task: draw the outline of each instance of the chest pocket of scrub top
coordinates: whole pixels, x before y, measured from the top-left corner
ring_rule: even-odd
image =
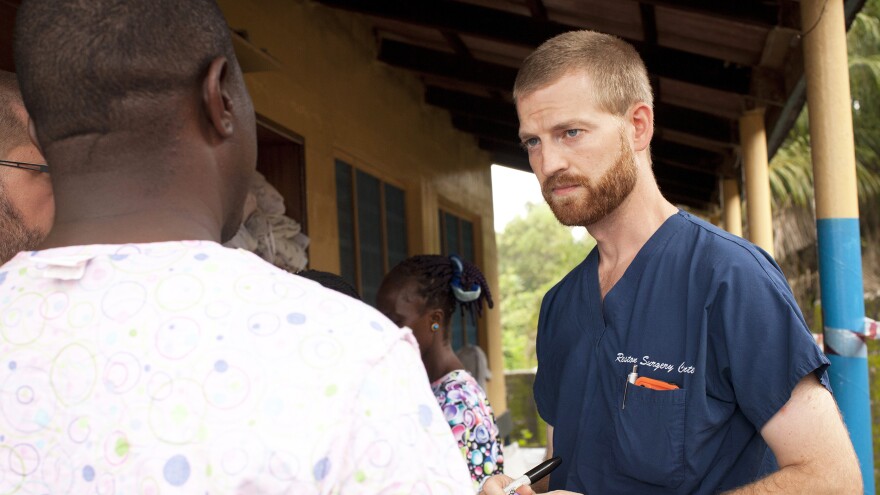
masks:
[[[684,441],[686,402],[685,389],[667,390],[654,390],[630,384],[626,390],[625,408],[617,407],[614,415],[615,437],[612,441],[612,450],[617,469],[626,476],[654,485],[671,488],[679,487],[684,477]],[[623,384],[621,383],[619,396],[623,401]]]

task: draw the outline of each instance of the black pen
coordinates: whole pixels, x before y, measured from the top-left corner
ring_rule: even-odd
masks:
[[[513,481],[502,489],[505,495],[514,495],[517,489],[523,486],[528,486],[540,480],[549,474],[557,467],[561,464],[562,460],[557,456],[543,462],[527,472],[522,476]]]

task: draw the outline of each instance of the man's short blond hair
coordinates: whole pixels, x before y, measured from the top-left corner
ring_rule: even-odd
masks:
[[[513,91],[515,101],[573,72],[584,71],[590,76],[596,93],[595,97],[601,109],[618,116],[623,116],[633,104],[641,102],[653,107],[653,95],[645,64],[632,45],[614,36],[587,30],[581,30],[564,33],[548,40],[527,57],[518,72]]]

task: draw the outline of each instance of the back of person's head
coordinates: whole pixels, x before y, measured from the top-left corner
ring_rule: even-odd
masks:
[[[384,278],[382,286],[398,284],[409,278],[414,278],[418,284],[418,294],[425,299],[425,310],[440,309],[444,312],[445,323],[448,323],[457,306],[469,314],[474,321],[481,316],[484,302],[491,308],[493,307],[492,295],[487,281],[481,271],[475,265],[456,256],[428,255],[418,255],[406,259],[394,267]]]
[[[183,94],[198,94],[201,81],[213,59],[220,56],[227,57],[232,80],[241,78],[233,51],[228,26],[214,0],[25,0],[18,10],[15,29],[15,59],[25,103],[37,128],[38,140],[44,148],[57,141],[77,136],[102,135],[117,132],[131,132],[145,139],[162,139],[175,125],[176,114],[169,98]]]
[[[17,147],[27,145],[30,141],[27,130],[27,122],[22,120],[21,116],[24,112],[24,107],[17,79],[15,74],[0,70],[0,159],[6,159],[10,151]]]
[[[356,299],[361,300],[360,296],[355,288],[341,276],[330,272],[310,269],[306,269],[296,273],[296,275],[315,281],[325,287],[336,291]]]
[[[102,243],[174,241],[162,235],[193,236],[193,226],[208,226],[208,236],[222,242],[233,237],[239,226],[249,178],[256,165],[256,132],[254,111],[233,48],[228,26],[215,0],[24,0],[18,10],[14,35],[15,58],[23,99],[36,131],[36,138],[51,168],[55,191],[69,204],[59,204],[59,214],[67,226],[92,219],[93,211],[103,211],[96,220],[105,230],[94,230]],[[195,220],[182,229],[145,229],[135,225],[130,229],[106,229],[111,220],[136,217],[139,223],[156,222],[162,206],[173,204]],[[87,243],[95,239],[72,236],[74,243]]]
[[[620,116],[624,115],[633,104],[641,102],[653,107],[653,95],[645,64],[632,45],[614,36],[587,30],[564,33],[548,40],[527,57],[518,71],[513,90],[515,101],[573,72],[583,71],[590,77],[595,91],[594,97],[602,110]]]

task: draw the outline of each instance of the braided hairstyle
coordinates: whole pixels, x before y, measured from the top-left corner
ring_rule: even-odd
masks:
[[[426,255],[418,255],[409,258],[396,265],[388,274],[386,281],[397,281],[408,278],[416,278],[418,285],[418,294],[425,298],[425,309],[443,309],[445,316],[444,324],[448,325],[457,305],[467,312],[474,323],[481,315],[484,300],[490,309],[494,306],[489,286],[483,274],[475,265],[456,256]],[[457,262],[461,263],[461,270],[459,271]]]

